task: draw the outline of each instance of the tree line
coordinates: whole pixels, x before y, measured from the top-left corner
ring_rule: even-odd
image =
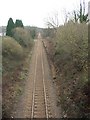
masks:
[[[87,13],[84,0],[81,0],[80,4],[79,5],[79,10],[75,10],[70,13],[66,13],[65,16],[65,21],[63,25],[60,25],[58,15],[57,13],[56,16],[51,17],[47,22],[47,24],[48,28],[43,31],[44,42],[46,42],[47,47],[46,48],[48,57],[51,63],[52,64],[53,64],[55,68],[56,76],[54,76],[56,84],[59,84],[57,85],[58,91],[58,105],[60,105],[61,109],[61,113],[63,117],[64,115],[68,118],[88,118],[88,117],[90,114],[88,111],[90,110],[90,106],[88,103],[88,102],[90,98],[88,98],[89,94],[89,86],[90,82],[88,80],[88,35],[89,32],[88,32],[90,25],[88,17],[88,13]]]
[[[79,5],[79,10],[74,10],[71,12],[66,12],[65,10],[65,20],[64,24],[67,24],[68,22],[79,23],[88,23],[89,21],[88,16],[88,12],[87,14],[85,5],[86,4],[84,0],[83,0],[83,4],[81,1]],[[58,13],[56,14],[52,17],[49,17],[47,23],[45,24],[49,27],[47,28],[54,28],[55,30],[60,26],[59,22]]]

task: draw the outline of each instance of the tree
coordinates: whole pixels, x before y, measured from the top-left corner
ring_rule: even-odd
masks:
[[[77,23],[78,21],[78,16],[75,10],[73,12],[74,18],[74,22]]]
[[[12,18],[9,18],[8,23],[6,29],[6,34],[7,36],[11,36],[12,37],[13,36],[12,29],[16,28],[15,27],[14,23]]]
[[[78,16],[80,23],[86,22],[87,24],[88,20],[88,14],[85,14],[85,1],[83,0],[83,5],[81,2],[80,5],[80,10]]]
[[[19,20],[17,19],[15,23],[15,27],[24,27],[22,21],[23,20]]]
[[[89,22],[88,15],[88,13],[86,13],[85,1],[83,0],[83,4],[81,1],[79,7],[81,8],[78,10],[73,10],[73,12],[71,13],[66,13],[65,16],[65,24],[69,23],[68,22],[81,23],[85,22],[85,23]]]
[[[58,13],[55,13],[53,17],[49,17],[46,23],[46,24],[48,27],[49,28],[54,28],[56,30],[59,26],[59,20]]]
[[[83,3],[80,2],[80,10],[78,12],[74,10],[74,21],[77,22],[79,21],[81,23],[86,22],[86,24],[89,20],[88,19],[88,14],[85,13],[86,10],[85,5],[85,1],[83,0]]]

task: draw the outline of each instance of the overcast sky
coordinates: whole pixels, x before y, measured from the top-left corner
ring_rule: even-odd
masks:
[[[46,22],[48,17],[54,16],[54,14],[58,13],[59,15],[59,21],[61,25],[64,21],[64,16],[65,10],[68,12],[75,10],[73,9],[78,9],[79,7],[80,0],[0,0],[0,5],[1,3],[0,10],[0,26],[7,25],[7,22],[10,17],[12,17],[14,21],[14,23],[16,19],[20,19],[22,20],[24,25],[27,25],[41,27],[46,27],[45,25],[45,21]],[[89,1],[90,1],[90,0],[84,0],[86,1],[86,7],[88,2]]]

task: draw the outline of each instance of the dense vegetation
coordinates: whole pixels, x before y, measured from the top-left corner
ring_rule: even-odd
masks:
[[[48,39],[47,37],[47,42],[49,45],[47,48],[49,57],[53,64],[55,68],[56,72],[57,83],[59,92],[58,95],[59,95],[58,104],[60,104],[64,112],[63,113],[65,116],[70,117],[87,117],[88,115],[89,106],[88,105],[88,25],[85,23],[81,23],[68,22],[68,23],[62,26],[58,27],[56,31],[54,29],[50,29],[52,30],[50,33]],[[46,34],[47,33],[43,34],[46,35]],[[51,35],[55,34],[54,35],[54,36]],[[45,30],[44,31],[45,33]],[[52,33],[54,34],[51,34]]]
[[[13,105],[11,104],[15,104],[18,98],[22,93],[24,88],[25,81],[28,73],[29,65],[31,56],[31,52],[33,44],[33,40],[32,36],[30,32],[30,30],[26,29],[22,26],[16,25],[19,27],[15,27],[13,23],[12,21],[14,20],[10,19],[9,20],[7,27],[8,31],[11,34],[6,34],[9,36],[6,36],[2,37],[2,60],[3,58],[2,65],[2,71],[3,89],[3,111],[3,117],[11,117],[10,114],[13,108]],[[18,23],[17,21],[16,24]],[[13,25],[14,27],[12,27]]]
[[[57,43],[55,50],[55,58],[54,60],[56,63],[59,69],[59,73],[61,77],[60,76],[61,86],[60,84],[62,92],[60,95],[61,95],[61,99],[62,105],[68,114],[68,112],[71,108],[72,110],[72,104],[69,103],[72,101],[74,101],[76,106],[82,111],[82,115],[84,115],[83,113],[86,108],[87,106],[88,108],[87,99],[84,92],[85,92],[83,87],[87,84],[88,80],[88,60],[88,26],[85,24],[67,24],[67,25],[58,29],[56,37]],[[68,106],[67,109],[64,107],[67,106]],[[80,112],[77,113],[80,115]],[[60,59],[58,60],[60,61],[56,61],[56,60]],[[71,113],[75,112],[75,110]],[[68,97],[69,99],[66,98]]]
[[[22,46],[25,47],[30,47],[31,44],[32,46],[32,35],[29,30],[25,30],[27,29],[16,27],[18,28],[14,28],[12,31],[14,39]]]
[[[60,26],[56,23],[56,25],[54,20],[52,17],[51,21],[47,21],[48,29],[44,29],[43,36],[43,37],[47,38],[47,41],[43,41],[47,43],[46,51],[47,49],[48,58],[50,59],[50,63],[53,64],[55,68],[56,76],[54,74],[54,78],[58,87],[57,92],[58,90],[58,105],[60,105],[63,111],[62,113],[64,117],[73,118],[85,117],[87,118],[90,112],[90,106],[89,102],[90,100],[89,93],[90,89],[89,89],[88,72],[88,33],[89,33],[88,29],[90,26],[90,25],[88,22],[88,15],[85,10],[86,10],[85,6],[85,2],[84,1],[82,5],[80,2],[80,9],[76,11],[75,9],[73,12],[73,17],[70,12],[68,19],[66,14],[66,20],[64,25]],[[50,25],[51,27],[51,28],[49,27]],[[52,69],[52,65],[51,66]]]
[[[20,44],[17,43],[13,38],[9,37],[5,37],[3,40],[2,44],[3,48],[2,51],[3,57],[13,57],[14,59],[20,57],[18,58],[22,57],[23,53],[23,49],[20,45]]]
[[[74,10],[73,12],[73,16],[68,18],[67,17],[68,21],[65,21],[65,24],[61,26],[55,24],[54,25],[55,21],[47,21],[48,26],[49,24],[48,29],[44,29],[43,36],[43,37],[47,37],[47,43],[50,45],[48,46],[47,47],[48,55],[50,59],[55,67],[57,78],[57,82],[59,86],[59,100],[58,100],[61,106],[64,111],[64,114],[69,117],[86,117],[88,114],[89,107],[88,104],[88,26],[87,22],[89,21],[88,18],[88,14],[85,13],[85,3],[83,3],[83,6],[80,2],[80,8],[79,12],[78,12]],[[53,18],[50,20],[54,20]],[[51,28],[49,27],[50,25],[51,27]]]

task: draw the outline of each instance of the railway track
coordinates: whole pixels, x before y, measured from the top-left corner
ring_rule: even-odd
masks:
[[[25,91],[21,97],[20,101],[18,103],[15,107],[13,111],[12,112],[11,117],[16,118],[32,118],[30,119],[39,118],[43,118],[47,119],[52,118],[59,118],[59,111],[56,104],[56,97],[51,78],[50,71],[47,59],[45,50],[43,46],[42,40],[40,38],[36,40],[35,41],[35,46],[33,52],[32,58],[31,60],[30,69],[29,73],[28,78],[25,85]]]
[[[50,116],[51,115],[49,110],[48,107],[49,106],[48,103],[48,97],[49,97],[47,93],[48,90],[47,90],[45,82],[44,66],[43,57],[43,49],[41,44],[42,44],[41,40],[38,42],[37,40],[37,52],[35,60],[35,72],[33,86],[33,95],[32,100],[33,98],[32,102],[31,117],[32,118],[47,118],[47,120]],[[40,64],[42,64],[38,66],[38,60],[40,60]],[[38,76],[39,72],[40,72],[40,75],[42,76]],[[41,71],[38,71],[38,75],[37,73],[37,70],[39,70]],[[41,46],[41,50],[40,48]]]

